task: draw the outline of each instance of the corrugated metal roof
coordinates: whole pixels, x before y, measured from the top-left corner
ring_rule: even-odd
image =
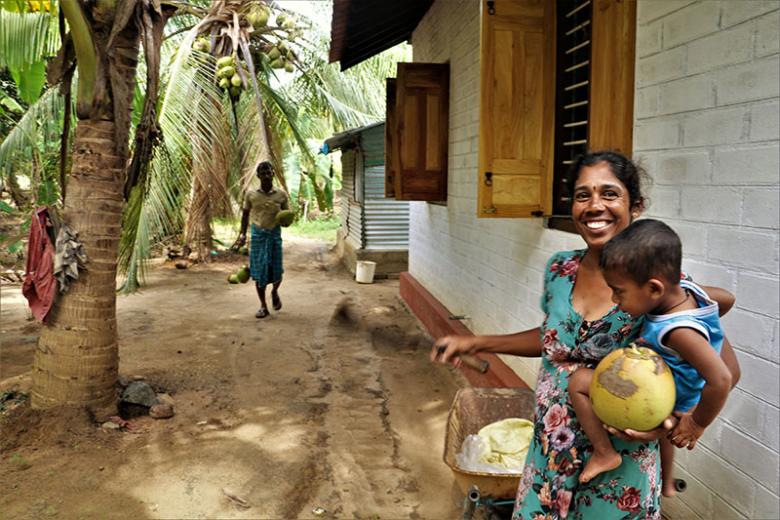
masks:
[[[334,0],[331,30],[331,43],[329,55],[329,63],[339,61],[342,71],[362,61],[410,38],[414,29],[432,4],[434,0]]]
[[[375,123],[361,127],[345,131],[337,134],[325,140],[324,142],[326,146],[327,153],[329,153],[343,147],[348,148],[356,145],[359,140],[359,136],[366,131],[384,125],[385,121],[380,121]]]

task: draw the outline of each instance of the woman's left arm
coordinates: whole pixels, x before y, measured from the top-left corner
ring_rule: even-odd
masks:
[[[719,309],[719,316],[723,316],[731,310],[736,300],[734,295],[730,292],[722,288],[709,286],[701,286],[702,288],[712,300],[718,303]]]
[[[740,379],[741,373],[739,364],[732,346],[724,334],[723,344],[721,350],[721,358],[731,373],[731,388],[735,387]],[[723,316],[730,311],[735,302],[735,296],[730,292],[722,288],[710,286],[701,286],[711,299],[717,302],[719,306],[719,316]]]

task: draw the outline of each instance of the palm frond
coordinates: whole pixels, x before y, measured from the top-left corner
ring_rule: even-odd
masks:
[[[23,70],[46,57],[55,55],[61,44],[57,16],[45,13],[18,13],[0,9],[0,68],[7,68],[15,70]]]

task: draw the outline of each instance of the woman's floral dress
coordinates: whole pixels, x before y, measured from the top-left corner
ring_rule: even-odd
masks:
[[[626,442],[612,437],[613,445],[623,458],[622,466],[610,472],[603,473],[586,484],[580,484],[577,477],[593,451],[590,443],[578,423],[568,394],[568,377],[580,366],[594,367],[609,351],[626,346],[635,339],[642,323],[615,308],[599,320],[587,322],[572,308],[571,297],[578,269],[585,250],[556,253],[549,262],[546,269],[542,307],[546,316],[541,328],[543,343],[542,361],[536,388],[535,424],[534,435],[516,498],[513,519],[536,520],[580,519],[599,520],[660,519],[660,457],[657,443]]]

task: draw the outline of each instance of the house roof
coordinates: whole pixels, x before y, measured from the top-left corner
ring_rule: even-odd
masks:
[[[326,140],[321,148],[321,152],[326,154],[341,148],[348,148],[355,145],[360,134],[368,130],[385,124],[385,121],[380,121],[375,123],[336,134]]]
[[[364,60],[409,39],[414,29],[432,4],[434,0],[334,0],[331,28],[331,43],[329,55],[329,63],[340,62],[342,72]]]

